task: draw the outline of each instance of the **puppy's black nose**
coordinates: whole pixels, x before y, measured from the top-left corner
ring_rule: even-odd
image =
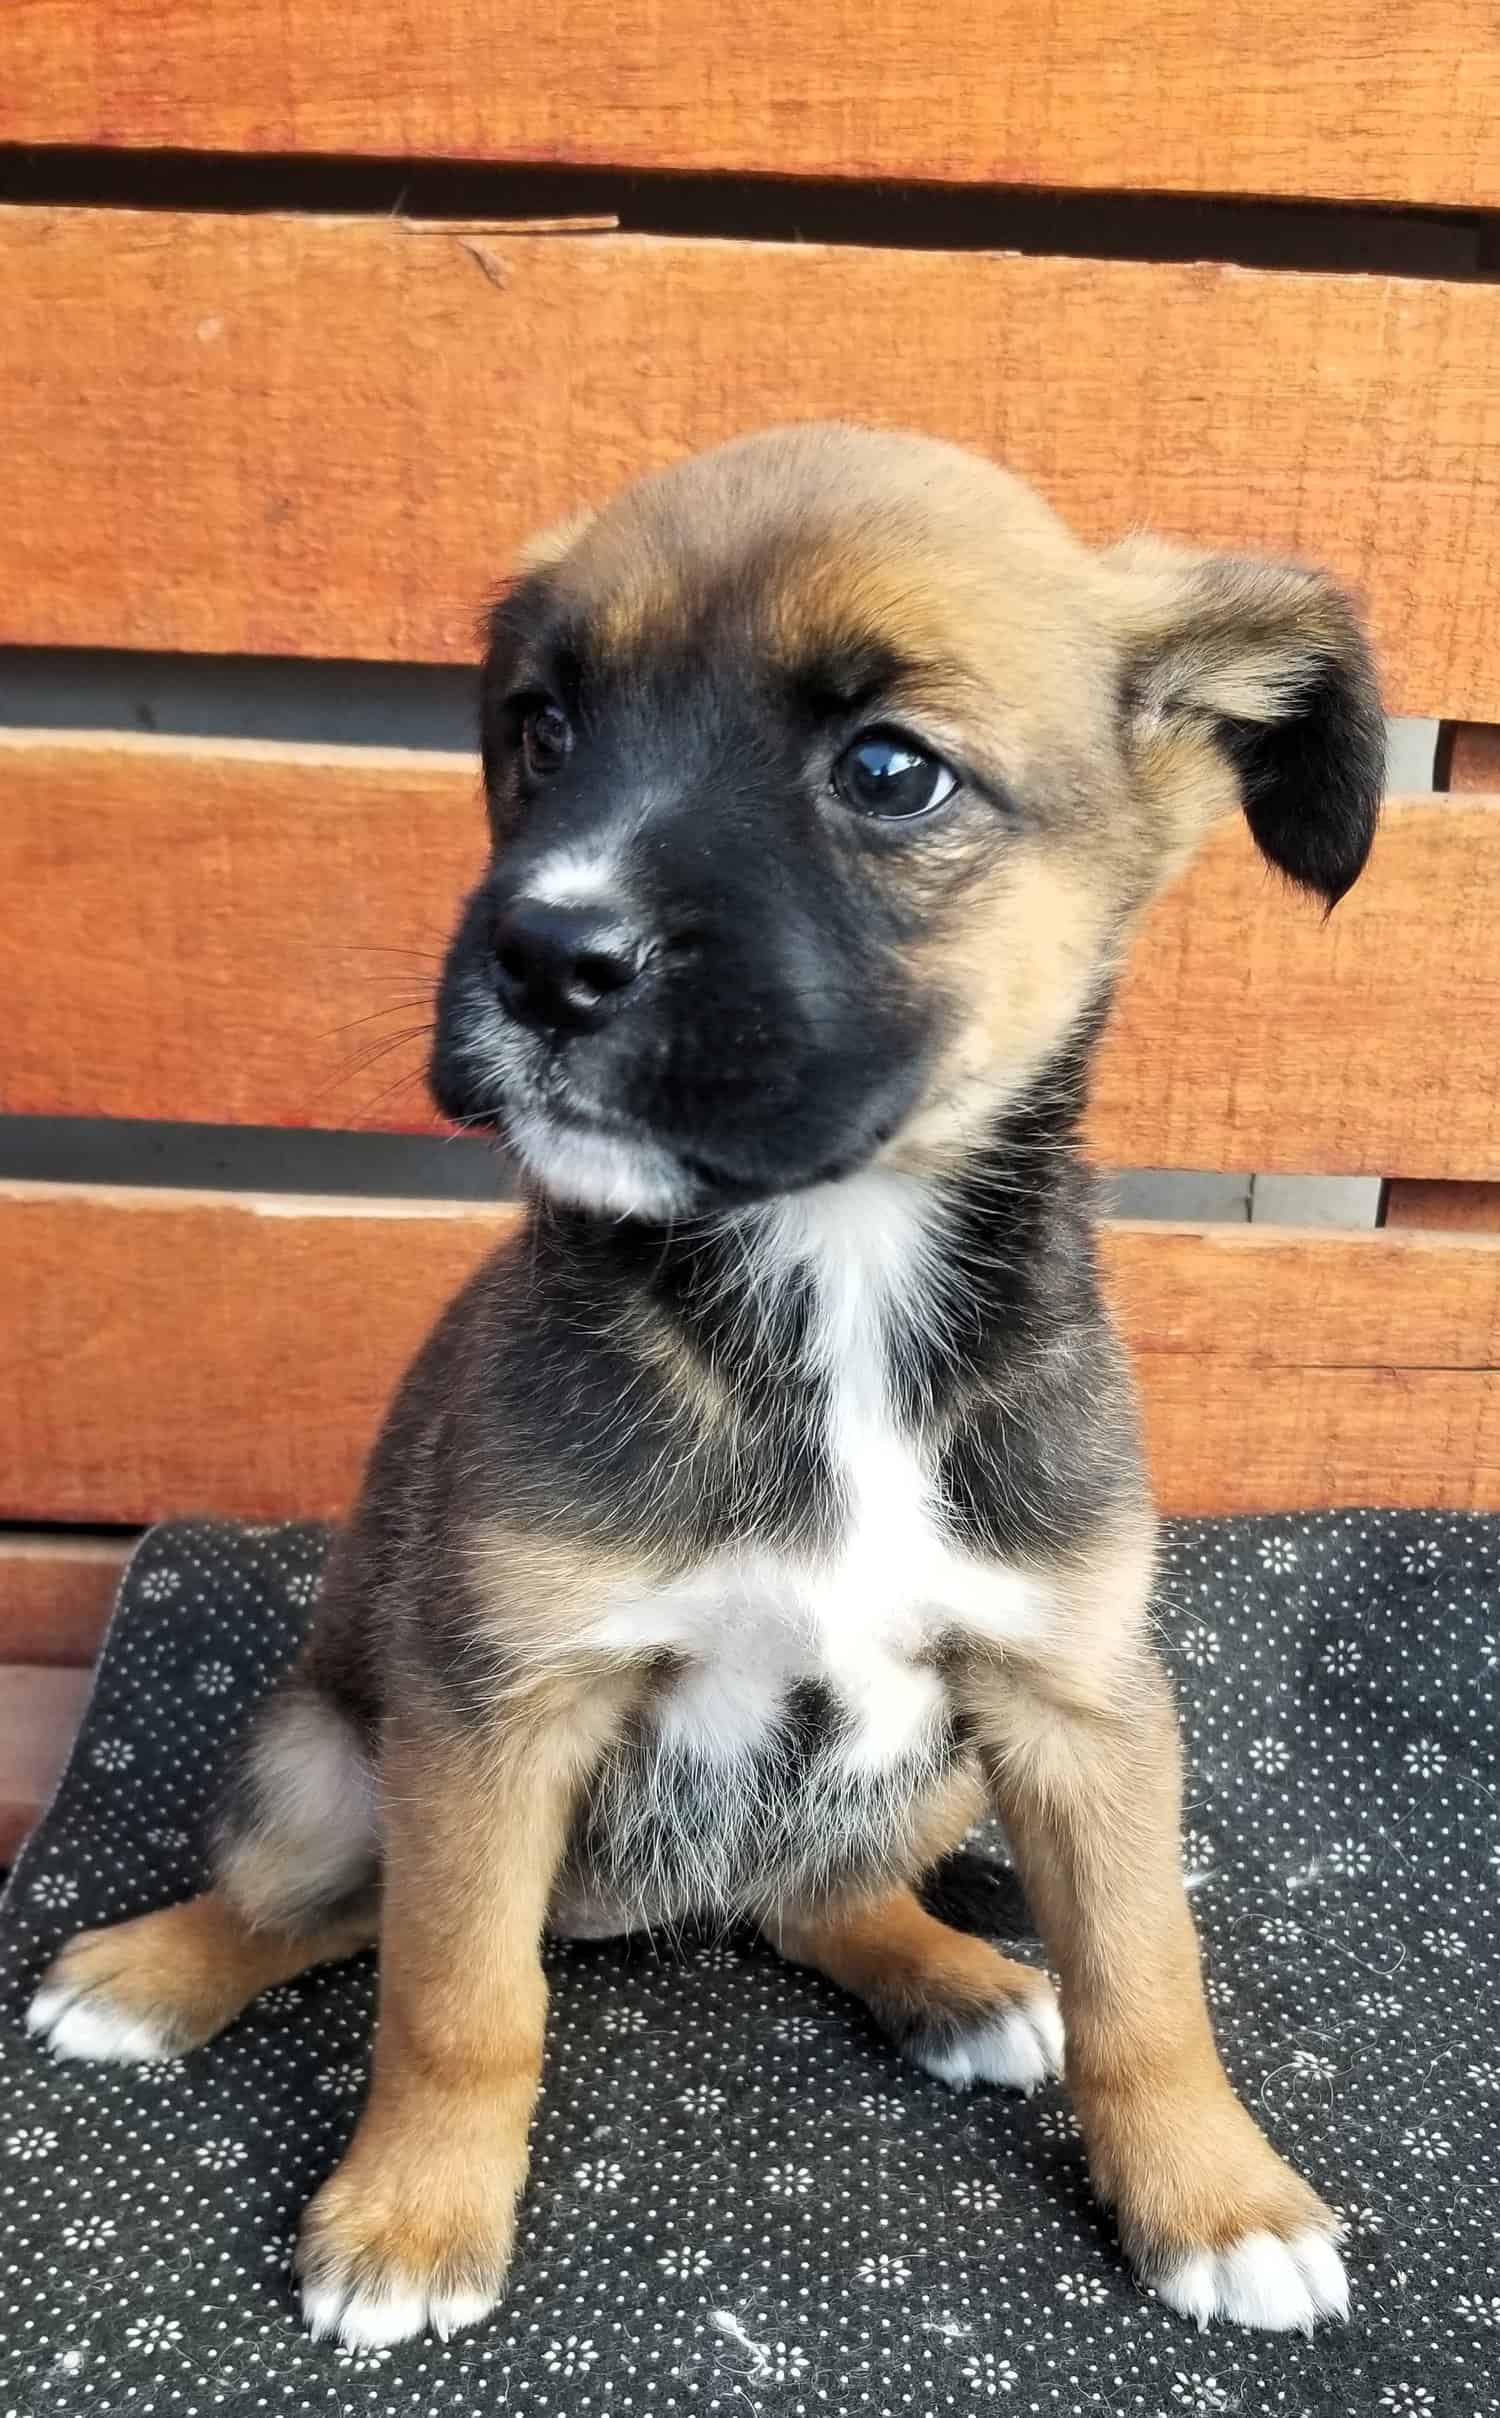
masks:
[[[523,897],[501,911],[495,930],[495,954],[501,1000],[513,1015],[539,1030],[580,1031],[596,1029],[617,1009],[643,969],[649,953],[645,940],[615,913],[603,907],[556,906]]]

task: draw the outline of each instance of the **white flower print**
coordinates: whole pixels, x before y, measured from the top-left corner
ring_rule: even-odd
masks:
[[[1197,2372],[1177,2371],[1172,2388],[1172,2398],[1178,2405],[1206,2418],[1211,2414],[1227,2411],[1233,2406],[1227,2388],[1215,2377]]]
[[[1409,1541],[1403,1548],[1400,1557],[1401,1568],[1408,1575],[1430,1574],[1441,1565],[1442,1550],[1436,1541],[1428,1536]]]
[[[611,2034],[626,2034],[644,2031],[648,2028],[650,2019],[645,2010],[634,2008],[607,2008],[602,2016],[602,2029]]]
[[[685,2244],[671,2246],[658,2257],[657,2265],[664,2273],[674,2278],[685,2279],[700,2276],[708,2272],[710,2261],[707,2253],[701,2249]]]
[[[311,1604],[317,1589],[318,1579],[316,1572],[296,1571],[288,1575],[284,1583],[284,1591],[287,1601],[295,1607],[302,1608]]]
[[[574,2180],[579,2190],[602,2193],[615,2190],[625,2179],[623,2167],[615,2161],[603,2159],[583,2162],[575,2169]]]
[[[1484,1636],[1480,1642],[1480,1651],[1483,1667],[1490,1672],[1500,1669],[1500,1634]]]
[[[1334,2215],[1351,2235],[1372,2235],[1381,2232],[1383,2221],[1378,2211],[1366,2205],[1336,2205],[1333,2210]]]
[[[979,2214],[990,2214],[998,2212],[1004,2204],[1004,2195],[998,2182],[989,2178],[979,2177],[961,2180],[954,2186],[953,2197],[959,2206]]]
[[[1436,1779],[1446,1768],[1447,1754],[1434,1740],[1422,1738],[1408,1743],[1403,1756],[1403,1765],[1408,1774],[1416,1778],[1426,1780]]]
[[[1057,2278],[1057,2289],[1063,2298],[1071,2304],[1084,2307],[1101,2305],[1109,2298],[1109,2289],[1103,2279],[1078,2273],[1064,2273]]]
[[[198,1665],[194,1673],[194,1684],[199,1693],[210,1696],[227,1694],[234,1686],[234,1672],[230,1665],[220,1660],[210,1660]]]
[[[1463,1934],[1447,1927],[1434,1927],[1422,1933],[1422,1945],[1431,1955],[1453,1962],[1465,1960],[1469,1953],[1469,1943]]]
[[[863,2095],[858,2103],[861,2114],[889,2121],[903,2112],[903,2102],[898,2095],[890,2092],[877,2091]]]
[[[1214,1866],[1217,1853],[1215,1841],[1205,1832],[1190,1829],[1185,1833],[1183,1841],[1183,1863],[1188,1872],[1202,1872]]]
[[[725,2105],[725,2094],[721,2089],[705,2084],[692,2085],[680,2094],[678,2103],[691,2114],[701,2117],[709,2117]]]
[[[1401,2145],[1409,2156],[1427,2161],[1441,2160],[1452,2156],[1452,2142],[1449,2137],[1426,2125],[1416,2125],[1406,2129],[1401,2136]]]
[[[365,2070],[360,2062],[352,2061],[347,2063],[326,2065],[317,2071],[316,2086],[327,2095],[343,2098],[353,2097],[362,2088]]]
[[[564,2338],[555,2339],[549,2344],[544,2354],[544,2364],[549,2372],[566,2376],[585,2375],[597,2361],[598,2353],[591,2339],[571,2334]]]
[[[374,2373],[392,2357],[388,2348],[371,2346],[367,2347],[342,2347],[335,2352],[336,2364],[353,2373]]]
[[[909,2264],[901,2257],[893,2253],[881,2252],[865,2258],[860,2262],[856,2272],[860,2281],[883,2288],[890,2288],[909,2282],[911,2271]]]
[[[255,2003],[258,2010],[279,2013],[288,2011],[301,2005],[303,1992],[297,1984],[285,1983],[273,1986],[261,1994]]]
[[[1290,2062],[1296,2077],[1322,2084],[1331,2083],[1336,2077],[1338,2069],[1333,2059],[1322,2053],[1304,2048],[1297,2048],[1292,2053]]]
[[[39,2126],[21,2127],[6,2138],[5,2147],[7,2154],[20,2163],[38,2162],[48,2157],[57,2148],[58,2136],[56,2131]]]
[[[1324,1648],[1321,1659],[1326,1672],[1336,1677],[1351,1677],[1363,1664],[1363,1650],[1357,1640],[1347,1637],[1336,1637]]]
[[[1252,1741],[1248,1750],[1249,1760],[1253,1769],[1262,1776],[1274,1776],[1285,1772],[1291,1761],[1290,1749],[1283,1741],[1273,1736],[1263,1736]]]
[[[105,2248],[115,2239],[118,2229],[115,2221],[99,2214],[85,2213],[64,2228],[62,2238],[65,2245],[72,2249],[91,2251]]]
[[[97,1769],[107,1773],[116,1773],[126,1769],[135,1761],[135,1749],[128,1741],[106,1737],[97,1742],[91,1752],[90,1760]]]
[[[155,2352],[175,2347],[181,2341],[182,2329],[179,2321],[158,2311],[133,2320],[126,2328],[126,2341],[134,2349]]]
[[[1433,2393],[1427,2387],[1412,2381],[1403,2381],[1386,2385],[1382,2391],[1379,2406],[1382,2410],[1397,2413],[1399,2418],[1423,2418],[1436,2407]]]
[[[1013,2364],[990,2351],[974,2353],[965,2360],[961,2372],[974,2391],[991,2394],[1012,2390],[1019,2381],[1018,2373]]]
[[[776,2340],[761,2347],[755,2374],[757,2381],[780,2383],[796,2381],[806,2374],[810,2364],[807,2354],[798,2347]]]
[[[1205,1983],[1205,1993],[1211,2005],[1222,2010],[1231,2007],[1235,2004],[1233,1987],[1228,1980],[1220,1976],[1209,1976]]]
[[[1481,2091],[1487,2093],[1500,2092],[1500,2062],[1484,2061],[1467,2066],[1467,2078]]]
[[[1283,1535],[1274,1535],[1261,1541],[1258,1550],[1262,1566],[1272,1575],[1286,1575],[1297,1567],[1298,1556],[1293,1540]]]
[[[1303,1937],[1303,1926],[1296,1921],[1281,1917],[1270,1917],[1261,1921],[1258,1928],[1260,1938],[1269,1945],[1288,1946],[1297,1944]]]
[[[772,2025],[773,2036],[785,2042],[794,2043],[811,2041],[819,2036],[822,2028],[817,2018],[804,2014],[791,2014],[780,2019]]]
[[[162,1568],[146,1572],[138,1582],[138,1592],[144,1603],[159,1604],[170,1600],[180,1592],[181,1580],[179,1573],[171,1568]]]
[[[764,2178],[766,2188],[775,2196],[785,2198],[804,2197],[812,2191],[815,2180],[811,2170],[804,2166],[778,2165],[767,2169]]]
[[[1500,2330],[1500,2294],[1465,2294],[1457,2297],[1454,2304],[1457,2315],[1467,2323],[1489,2329]]]
[[[1362,1993],[1356,2002],[1359,2011],[1369,2017],[1379,2021],[1395,2021],[1401,2018],[1405,2012],[1402,2000],[1392,1992],[1375,1990]]]
[[[42,1874],[33,1884],[30,1893],[33,1902],[44,1910],[58,1911],[75,1903],[78,1895],[78,1882],[72,1875],[61,1873]]]
[[[1335,1843],[1329,1848],[1326,1858],[1328,1869],[1339,1877],[1356,1877],[1367,1873],[1372,1869],[1373,1855],[1367,1843],[1358,1839],[1346,1839]]]
[[[227,2172],[244,2162],[247,2152],[244,2144],[229,2135],[212,2136],[195,2146],[194,2155],[200,2167],[213,2172]]]
[[[723,1941],[712,1941],[698,1948],[694,1957],[694,1963],[700,1970],[713,1971],[725,1971],[738,1966],[741,1961],[739,1954],[730,1943]]]
[[[180,1828],[169,1826],[155,1826],[145,1832],[146,1842],[153,1847],[177,1850],[187,1847],[190,1842],[188,1833]]]
[[[1220,1650],[1220,1641],[1217,1633],[1200,1624],[1194,1624],[1187,1628],[1180,1642],[1180,1650],[1185,1660],[1199,1668],[1206,1668],[1218,1661]]]
[[[1068,2141],[1080,2138],[1080,2129],[1077,2119],[1067,2107],[1053,2106],[1041,2111],[1037,2119],[1037,2128],[1044,2137],[1056,2141]]]

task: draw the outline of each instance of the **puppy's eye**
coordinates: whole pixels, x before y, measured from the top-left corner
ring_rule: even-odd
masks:
[[[834,767],[831,783],[843,802],[863,815],[884,819],[907,819],[928,813],[950,798],[959,786],[958,777],[946,763],[921,749],[914,741],[892,728],[867,731],[852,742]]]
[[[556,772],[566,760],[572,748],[573,732],[567,715],[551,699],[532,697],[521,702],[519,732],[521,750],[527,772],[533,779],[543,779]]]

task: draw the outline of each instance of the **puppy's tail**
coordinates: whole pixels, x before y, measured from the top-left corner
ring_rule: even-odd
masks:
[[[924,1908],[939,1920],[960,1931],[985,1938],[1015,1940],[1034,1938],[1035,1925],[1015,1874],[991,1855],[969,1847],[960,1847],[932,1867],[917,1884],[917,1894]]]

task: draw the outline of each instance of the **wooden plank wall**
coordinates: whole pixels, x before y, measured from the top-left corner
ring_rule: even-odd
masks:
[[[802,177],[1367,200],[1464,208],[1500,201],[1495,121],[1500,92],[1500,23],[1489,0],[1366,1],[1243,0],[1164,10],[1157,0],[1078,0],[1065,10],[948,0],[939,17],[917,0],[758,0],[752,9],[723,0],[665,9],[658,0],[582,0],[540,8],[514,0],[427,4],[416,27],[408,0],[362,0],[357,36],[323,0],[165,0],[155,7],[79,5],[79,0],[13,0],[0,19],[0,141],[481,160]]]
[[[0,642],[439,661],[471,659],[476,611],[527,536],[641,471],[748,428],[787,418],[841,416],[917,426],[999,455],[1036,481],[1085,536],[1104,542],[1139,522],[1185,538],[1325,560],[1365,597],[1393,712],[1500,719],[1500,287],[1387,276],[1295,276],[1227,267],[415,226],[398,220],[0,209],[0,266],[9,340],[0,355],[0,444],[9,495],[0,526]],[[109,361],[110,413],[80,408],[79,362]]]
[[[1334,567],[1368,611],[1392,710],[1444,718],[1441,795],[1393,804],[1368,877],[1327,924],[1265,875],[1231,827],[1144,925],[1101,1065],[1090,1139],[1107,1164],[1385,1177],[1386,1230],[1362,1235],[1117,1224],[1106,1238],[1110,1280],[1139,1359],[1149,1447],[1164,1504],[1188,1512],[1354,1501],[1500,1507],[1500,252],[1500,20],[1489,0],[1026,7],[916,0],[520,6],[511,0],[367,0],[356,35],[319,0],[16,0],[0,13],[0,166],[48,197],[0,209],[1,644],[448,665],[472,658],[476,614],[526,535],[651,465],[765,420],[829,413],[920,425],[1011,460],[1096,542],[1144,521],[1190,541],[1287,551]],[[482,849],[468,756],[33,731],[0,733],[0,1114],[425,1130],[418,1066],[433,958]],[[504,1211],[0,1181],[0,1856],[48,1785],[131,1533],[160,1514],[337,1512],[395,1372],[443,1297],[508,1225]],[[1008,250],[1008,198],[1041,192],[1110,198],[1089,258]],[[728,241],[740,178],[796,225],[840,240]],[[464,215],[417,222],[398,205],[405,170],[464,190]],[[914,188],[942,189],[944,245],[912,240]],[[1129,257],[1128,228],[1162,230],[1162,258]],[[1320,236],[1361,274],[1308,267]],[[1253,215],[1261,269],[1227,254]]]

